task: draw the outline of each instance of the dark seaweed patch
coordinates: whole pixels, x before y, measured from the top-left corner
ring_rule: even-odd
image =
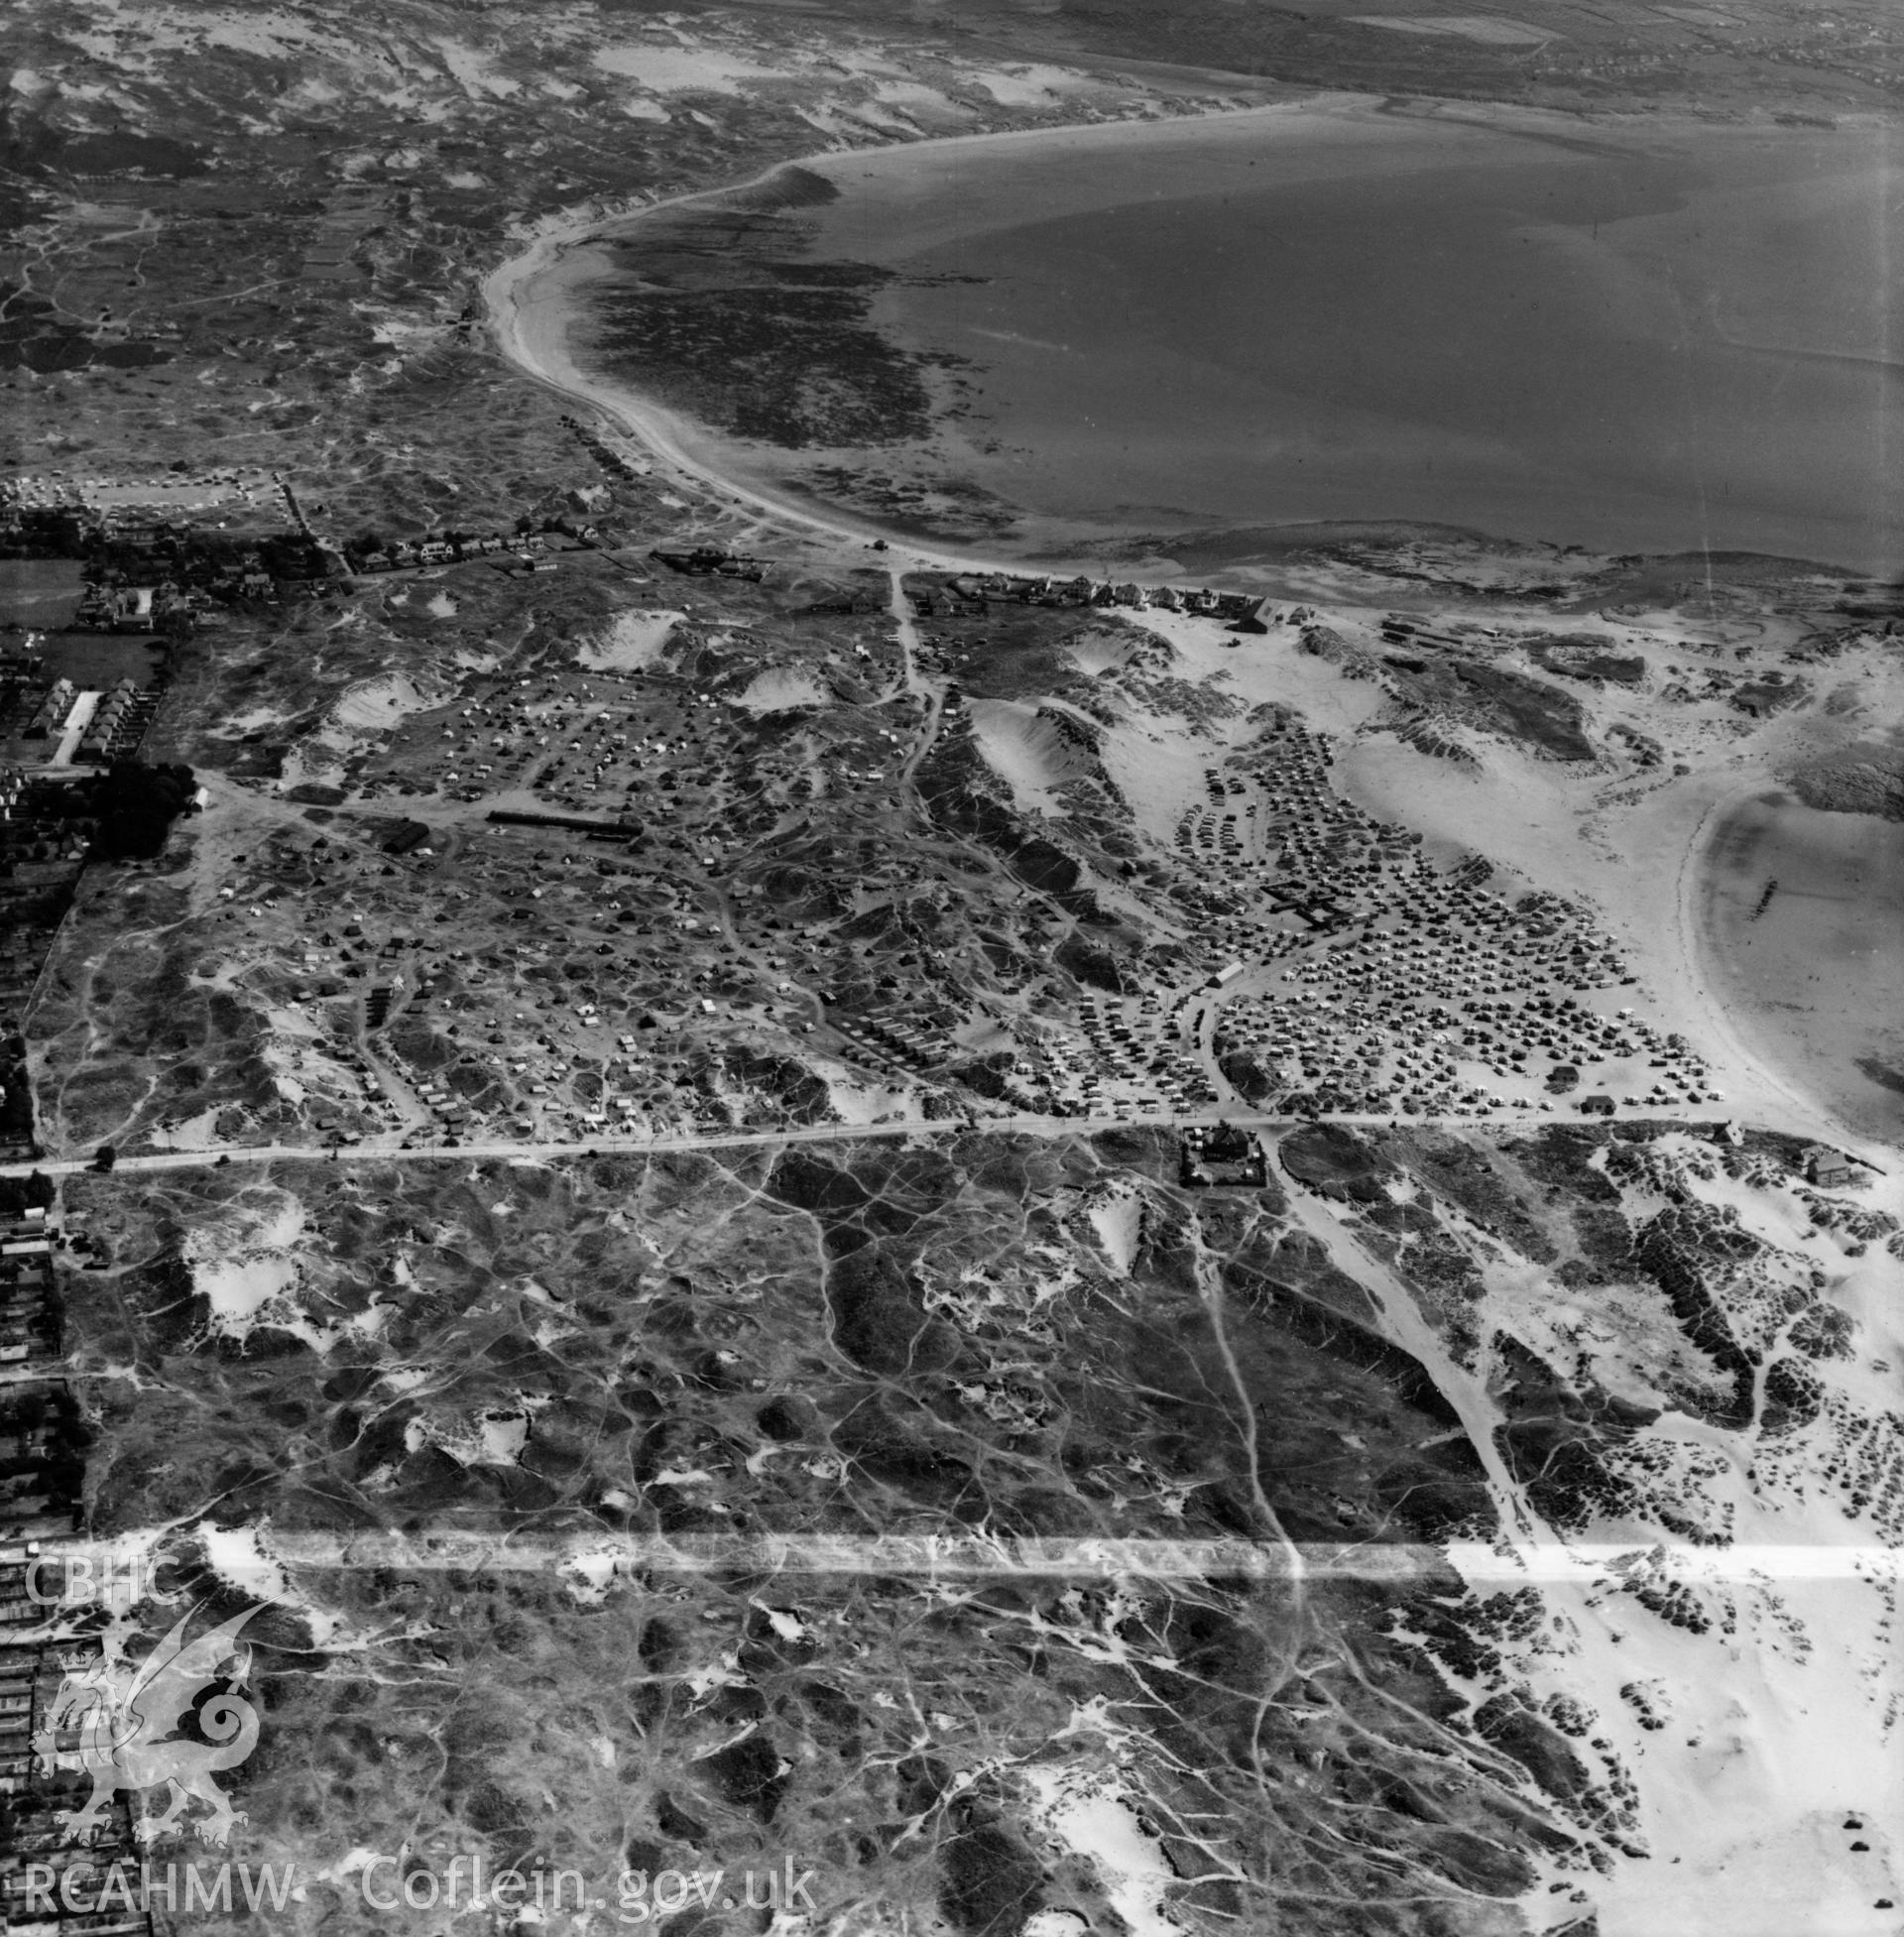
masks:
[[[771,213],[705,213],[659,230],[649,246],[624,245],[618,253],[631,278],[598,297],[596,350],[612,367],[658,397],[730,435],[788,448],[889,445],[929,436],[934,412],[926,372],[956,359],[904,350],[891,343],[866,320],[874,296],[896,279],[894,272],[860,262],[798,260],[799,228]]]

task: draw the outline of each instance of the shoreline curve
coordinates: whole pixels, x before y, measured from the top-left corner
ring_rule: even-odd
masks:
[[[565,258],[660,212],[761,187],[785,170],[820,167],[837,158],[837,151],[819,150],[780,160],[740,181],[667,196],[618,215],[599,215],[556,222],[483,279],[482,293],[494,341],[502,355],[527,377],[611,421],[672,469],[721,496],[833,539],[870,546],[883,541],[888,551],[942,569],[1022,572],[1027,564],[955,548],[938,548],[893,536],[886,529],[838,511],[826,516],[761,487],[733,479],[686,447],[693,440],[674,414],[639,393],[594,382],[567,357],[563,318],[546,319],[538,337],[523,296],[526,288],[560,265]],[[1305,111],[1321,106],[1380,108],[1379,96],[1331,90],[1290,100],[1123,123],[1077,122],[871,144],[860,154],[909,153],[981,143],[1005,144],[1056,138],[1120,125],[1133,128]]]

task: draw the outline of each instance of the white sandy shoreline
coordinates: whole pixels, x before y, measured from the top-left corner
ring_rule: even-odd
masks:
[[[842,151],[820,150],[777,161],[739,181],[668,196],[620,214],[582,214],[547,223],[525,252],[500,264],[481,285],[493,335],[502,354],[532,378],[628,431],[673,472],[726,500],[834,541],[863,546],[883,540],[894,558],[955,570],[1080,569],[1086,560],[1004,558],[956,545],[923,545],[832,506],[820,513],[803,501],[721,470],[691,426],[652,398],[582,371],[569,352],[566,265],[594,244],[612,241],[665,211],[747,192],[795,168],[823,174],[849,159],[875,159],[889,163],[960,153],[994,155],[1013,148],[1127,142],[1161,129],[1337,123],[1352,117],[1389,129],[1411,124],[1424,128],[1551,127],[1578,133],[1582,118],[1550,111],[1456,103],[1445,114],[1424,103],[1399,116],[1376,95],[1335,91],[1257,105],[1180,116],[1073,123],[934,137]],[[1663,124],[1655,117],[1617,117],[1656,133]],[[542,280],[553,285],[542,298],[532,293]]]
[[[1712,958],[1719,944],[1708,905],[1707,865],[1714,845],[1731,813],[1766,787],[1772,777],[1767,773],[1709,801],[1693,828],[1675,878],[1676,939],[1683,977],[1681,990],[1696,1012],[1706,1040],[1722,1043],[1731,1052],[1735,1081],[1749,1081],[1749,1090],[1727,1092],[1742,1116],[1838,1145],[1883,1170],[1893,1167],[1894,1155],[1858,1133],[1824,1102],[1801,1093],[1776,1071],[1776,1058],[1753,1038],[1754,1007],[1746,1002],[1728,1006],[1716,995]]]
[[[523,254],[505,261],[484,280],[482,292],[497,347],[525,374],[629,432],[668,469],[723,499],[836,542],[867,547],[883,540],[893,561],[946,569],[1018,572],[1028,569],[1026,561],[914,544],[878,525],[833,508],[823,515],[787,495],[731,477],[716,466],[679,417],[638,392],[606,383],[581,370],[568,350],[568,330],[572,316],[564,300],[570,285],[559,272],[592,245],[613,240],[662,211],[745,192],[791,169],[823,170],[843,158],[829,149],[777,161],[742,181],[665,197],[618,216],[582,215],[550,224]],[[1128,135],[1163,125],[1156,119],[1090,122],[936,137],[857,150],[863,156],[902,156],[997,145],[1048,144],[1065,138]],[[1331,94],[1175,119],[1190,127],[1206,120],[1230,120],[1379,106],[1374,95]],[[532,292],[543,281],[553,285],[539,301]]]
[[[568,314],[560,283],[539,303],[525,294],[538,284],[556,283],[562,269],[597,240],[600,223],[581,221],[538,239],[528,252],[499,268],[483,285],[494,336],[504,356],[533,380],[636,438],[666,470],[733,507],[793,526],[818,538],[867,549],[883,540],[893,561],[958,570],[1022,570],[1022,563],[909,546],[871,522],[859,524],[840,512],[824,517],[793,500],[723,474],[696,450],[693,434],[674,414],[639,394],[604,384],[581,371],[567,349]]]
[[[1688,856],[1682,916],[1695,987],[1701,992],[1709,1028],[1730,1031],[1744,1055],[1797,1113],[1804,1108],[1804,1096],[1779,1071],[1791,1069],[1799,1056],[1793,1036],[1775,1027],[1773,1013],[1786,1005],[1747,986],[1732,957],[1740,937],[1720,902],[1726,874],[1712,865],[1713,852],[1748,814],[1753,803],[1781,786],[1776,774],[1767,769],[1753,783],[1737,787],[1714,802],[1701,822]],[[1895,1173],[1898,1139],[1856,1128],[1841,1111],[1838,1094],[1824,1101],[1819,1126],[1793,1125],[1839,1143]],[[1891,995],[1879,979],[1877,986],[1851,990],[1836,1019],[1849,1027],[1853,1040],[1870,1040],[1860,1024],[1877,1024]],[[1850,1039],[1807,1029],[1811,1058],[1823,1069],[1847,1070],[1854,1051]],[[1834,816],[1848,823],[1863,816]]]
[[[1521,155],[1546,168],[1560,149],[1573,170],[1608,163],[1668,168],[1677,183],[1695,156],[1739,157],[1749,184],[1782,138],[1749,121],[1715,126],[1686,116],[1589,115],[1462,103],[1396,107],[1371,96],[1337,92],[1213,112],[1044,126],[811,152],[764,168],[745,179],[610,214],[572,214],[548,226],[526,256],[500,266],[485,288],[506,353],[509,310],[539,311],[512,353],[531,370],[563,364],[562,388],[647,440],[684,479],[835,541],[878,543],[969,568],[1016,559],[1021,568],[1079,569],[1120,540],[1170,545],[1169,534],[1387,519],[1416,526],[1444,517],[1407,482],[1421,462],[1403,398],[1373,423],[1400,441],[1393,478],[1323,462],[1311,482],[1264,457],[1251,433],[1225,433],[1230,405],[1211,391],[1215,381],[1290,383],[1289,449],[1310,448],[1338,419],[1298,407],[1302,373],[1230,366],[1219,342],[1199,347],[1175,378],[1193,422],[1207,422],[1211,443],[1172,442],[1166,423],[1139,416],[1130,427],[1130,447],[1154,455],[1120,459],[1118,435],[1101,427],[1103,400],[1066,377],[1057,387],[1081,419],[1041,414],[1022,387],[1043,393],[1037,352],[1001,349],[1000,379],[1025,414],[1018,439],[1006,451],[942,419],[928,444],[909,443],[896,455],[900,473],[932,490],[940,470],[983,484],[1022,514],[1010,537],[958,536],[873,504],[851,509],[801,475],[790,451],[725,435],[591,364],[584,303],[559,297],[608,261],[578,252],[573,280],[561,268],[568,251],[639,234],[648,217],[746,197],[789,171],[805,170],[839,190],[829,205],[802,206],[823,249],[901,271],[916,258],[941,265],[991,236],[1100,214],[1112,179],[1120,206],[1264,184],[1334,189],[1362,178],[1391,182],[1446,167],[1488,167],[1510,182]],[[1623,522],[1606,508],[1625,496],[1557,484],[1579,428],[1560,424],[1546,469],[1510,439],[1500,461],[1531,469],[1538,508],[1510,508],[1493,485],[1464,471],[1452,522],[1506,539],[1581,539],[1606,551],[1697,550],[1706,527],[1662,484],[1656,505],[1644,463],[1626,480],[1639,495]],[[1804,515],[1782,502],[1724,537],[1730,547],[1866,569],[1831,504]],[[988,348],[894,288],[876,326],[903,348],[953,346],[989,364]],[[1839,129],[1832,169],[1863,182],[1865,141]],[[813,446],[806,457],[854,469],[872,461],[862,450]],[[1638,215],[1637,261],[1683,236],[1653,237]],[[1405,368],[1408,347],[1382,339],[1382,354]],[[1749,277],[1739,302],[1761,302]],[[1113,331],[1104,353],[1129,352]],[[1827,528],[1851,548],[1822,543]]]

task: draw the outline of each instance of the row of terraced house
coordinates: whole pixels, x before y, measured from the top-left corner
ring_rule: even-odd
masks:
[[[1256,595],[1167,586],[1145,586],[1132,581],[1097,580],[1083,574],[1068,578],[1001,573],[913,573],[906,574],[903,589],[919,616],[958,616],[982,612],[989,604],[1013,603],[1048,607],[1147,609],[1175,611],[1237,623],[1258,620],[1264,602]]]
[[[83,1842],[76,1840],[63,1819],[86,1800],[89,1778],[45,1752],[77,1749],[77,1735],[60,1727],[56,1707],[65,1677],[98,1663],[100,1613],[60,1607],[64,1555],[78,1524],[83,1481],[83,1423],[64,1377],[55,1254],[66,1245],[50,1180],[37,1176],[0,1184],[0,1800],[7,1831],[0,1843],[0,1928],[13,1937],[151,1937],[151,1915],[142,1905],[103,1897],[95,1882],[61,1891],[68,1869],[76,1881],[114,1866],[137,1877],[142,1857],[126,1793],[115,1793],[99,1827]]]

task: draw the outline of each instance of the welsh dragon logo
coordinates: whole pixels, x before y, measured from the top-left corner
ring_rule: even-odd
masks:
[[[76,1770],[92,1777],[92,1793],[82,1808],[62,1816],[60,1829],[78,1838],[104,1825],[106,1810],[117,1790],[140,1791],[168,1784],[171,1802],[163,1815],[137,1825],[141,1839],[151,1840],[174,1828],[195,1797],[213,1812],[194,1826],[200,1840],[224,1846],[235,1823],[244,1821],[212,1779],[215,1772],[241,1765],[258,1743],[260,1722],[253,1704],[230,1691],[199,1699],[217,1682],[243,1687],[252,1651],[237,1641],[237,1633],[257,1610],[253,1608],[190,1641],[184,1635],[192,1615],[189,1610],[142,1662],[104,1658],[82,1664],[71,1662],[34,1744],[49,1769]],[[189,1716],[204,1741],[178,1733]]]

